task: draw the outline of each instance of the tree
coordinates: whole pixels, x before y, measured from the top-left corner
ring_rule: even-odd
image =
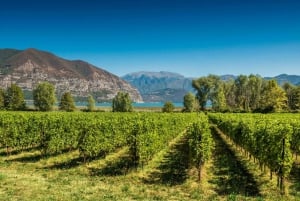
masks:
[[[70,112],[75,110],[76,109],[74,101],[72,96],[70,92],[66,92],[62,95],[61,100],[59,106],[60,110],[62,110]]]
[[[5,108],[5,92],[1,87],[0,89],[0,110],[6,109]]]
[[[169,112],[167,113],[173,112],[175,108],[172,102],[168,101],[166,102],[165,103],[162,109],[163,112]]]
[[[197,91],[197,92],[196,96],[199,102],[200,108],[201,110],[205,110],[205,108],[209,100],[212,104],[212,108],[219,111],[225,109],[226,107],[226,101],[224,83],[225,82],[221,81],[220,77],[215,75],[210,75],[206,77],[201,77],[197,80],[193,80],[192,85]]]
[[[213,95],[212,102],[212,106],[213,110],[218,111],[224,111],[226,108],[226,101],[224,87],[224,83],[223,85],[220,81],[215,88]]]
[[[205,110],[206,105],[208,100],[209,100],[210,93],[213,86],[213,85],[210,78],[208,77],[200,77],[199,79],[195,80],[192,81],[192,84],[193,88],[197,90],[197,92],[196,96],[199,102],[200,108],[201,110]]]
[[[285,85],[283,86],[287,95],[288,103],[288,105],[289,109],[294,110],[299,110],[300,108],[300,86],[293,86],[289,89],[287,90],[285,87],[287,86]]]
[[[133,111],[132,102],[128,93],[122,92],[118,92],[116,96],[113,98],[112,103],[112,111],[115,112],[129,112]]]
[[[224,87],[224,91],[226,102],[226,106],[227,104],[228,109],[232,109],[236,108],[235,89],[236,91],[235,87],[236,89],[234,82],[234,80],[232,79],[225,81],[223,87]]]
[[[26,106],[24,98],[24,93],[23,95],[22,89],[15,84],[12,84],[6,91],[4,99],[4,104],[6,109],[9,110],[14,110],[12,111],[19,110],[24,110]]]
[[[235,92],[236,101],[238,109],[240,109],[245,111],[249,111],[250,109],[250,92],[248,86],[248,81],[249,81],[247,76],[243,75],[239,75],[235,80],[236,91]]]
[[[95,101],[92,95],[89,95],[88,98],[87,106],[87,110],[90,111],[90,112],[95,110]]]
[[[294,110],[299,110],[300,108],[300,86],[295,86],[289,83],[284,83],[283,86],[283,88],[286,94],[287,98],[287,104],[289,108],[289,109]]]
[[[39,110],[42,111],[51,111],[53,108],[54,103],[56,102],[55,89],[53,85],[47,82],[43,82],[43,83],[38,84],[36,88],[33,91],[34,106]]]
[[[275,112],[280,111],[286,108],[287,106],[287,99],[285,91],[279,86],[275,80],[268,80],[263,88],[261,100],[261,109],[266,112]]]
[[[190,92],[188,93],[184,96],[184,111],[187,112],[192,112],[196,110],[196,97]]]
[[[250,94],[250,108],[252,111],[255,110],[260,107],[260,101],[262,90],[263,83],[264,81],[260,76],[256,75],[250,75],[248,78],[248,86]]]

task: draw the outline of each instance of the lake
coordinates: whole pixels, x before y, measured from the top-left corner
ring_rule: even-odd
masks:
[[[142,103],[133,103],[133,107],[150,108],[152,108],[163,107],[164,103],[165,102],[146,102]],[[110,103],[106,102],[104,103],[96,103],[96,106],[99,107],[110,107],[113,105]],[[85,106],[88,104],[85,102],[76,102],[76,106]],[[177,103],[175,102],[173,103],[175,107],[183,107],[183,103]]]

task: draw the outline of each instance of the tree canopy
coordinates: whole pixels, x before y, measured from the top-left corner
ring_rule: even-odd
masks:
[[[190,92],[188,93],[184,96],[184,103],[183,101],[184,107],[184,111],[187,112],[192,112],[196,110],[196,97]]]
[[[5,107],[5,92],[1,87],[0,89],[0,110],[3,110]]]
[[[207,109],[207,105],[211,105],[211,109],[215,111],[223,111],[227,110],[232,111],[250,111],[273,112],[281,111],[289,108],[293,110],[299,109],[300,105],[300,88],[287,84],[282,87],[274,80],[266,80],[257,75],[251,75],[247,76],[243,75],[238,75],[235,79],[225,80],[221,80],[220,77],[213,75],[208,75],[210,76],[202,77],[192,81],[192,85],[197,92],[196,98],[198,99],[200,105],[200,109],[203,110]]]
[[[34,106],[39,110],[42,111],[51,111],[53,108],[54,103],[56,102],[55,89],[53,85],[47,82],[43,82],[43,83],[38,84],[36,88],[33,91]]]
[[[122,92],[118,92],[116,96],[113,98],[112,103],[112,111],[115,112],[129,112],[133,111],[132,102],[128,93]]]
[[[168,113],[173,112],[175,108],[172,102],[170,101],[168,101],[164,103],[164,105],[162,109],[163,112],[167,112]]]
[[[61,100],[59,105],[59,109],[62,110],[70,112],[75,110],[76,109],[75,105],[74,100],[70,92],[66,92],[62,95]]]
[[[24,110],[26,106],[24,98],[24,95],[22,89],[18,86],[15,84],[13,84],[9,87],[8,87],[5,93],[4,98],[4,104],[6,109],[9,110],[14,110],[12,111],[19,110]]]

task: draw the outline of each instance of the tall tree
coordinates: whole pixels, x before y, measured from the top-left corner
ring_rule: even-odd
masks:
[[[5,105],[5,108],[8,110],[14,110],[12,111],[19,110],[24,110],[26,106],[25,104],[24,95],[22,89],[15,84],[13,84],[8,88],[7,89],[5,95],[4,101]]]
[[[198,99],[201,111],[206,109],[206,105],[209,100],[211,93],[211,91],[213,87],[213,83],[211,78],[209,77],[200,77],[199,79],[195,80],[192,81],[192,84],[193,88],[197,90],[196,98]]]
[[[283,88],[286,94],[287,98],[287,104],[289,108],[293,110],[295,107],[294,108],[295,104],[294,102],[295,98],[295,88],[297,88],[293,85],[287,82],[283,84]]]
[[[5,108],[5,92],[1,87],[0,89],[0,110],[6,109]]]
[[[213,98],[211,99],[212,103],[212,109],[216,111],[224,111],[226,108],[226,101],[224,87],[225,87],[223,83],[222,82],[218,82],[217,84],[216,82],[216,86],[213,94]]]
[[[256,75],[250,75],[248,78],[248,85],[247,87],[249,91],[250,95],[249,100],[250,108],[252,111],[258,109],[260,106],[260,101],[262,90],[263,83],[263,79],[260,76]]]
[[[76,109],[75,105],[74,100],[70,92],[66,92],[62,95],[61,100],[59,106],[60,110],[62,110],[70,112],[75,110]]]
[[[112,103],[112,111],[115,112],[129,112],[133,111],[132,102],[128,93],[122,92],[118,92],[116,96],[113,98]]]
[[[235,109],[236,107],[236,102],[235,93],[236,89],[235,85],[234,80],[231,79],[224,82],[224,91],[226,102],[226,106],[227,104],[228,109]]]
[[[192,112],[196,110],[196,97],[190,92],[188,93],[184,96],[184,103],[183,101],[184,107],[184,111],[187,112]]]
[[[87,110],[90,111],[90,112],[95,110],[95,101],[92,95],[90,95],[88,96],[87,105]]]
[[[282,110],[287,108],[287,99],[285,91],[279,86],[275,80],[268,80],[263,88],[261,100],[261,107],[264,111],[269,112],[273,112],[282,111]]]
[[[236,101],[238,109],[244,110],[245,111],[249,111],[250,101],[250,93],[248,87],[248,77],[244,75],[239,75],[235,80],[236,91],[235,92]]]
[[[53,85],[47,82],[43,82],[43,83],[38,84],[36,88],[33,91],[34,106],[39,110],[42,111],[51,111],[53,108],[54,103],[56,102],[55,89]]]
[[[291,97],[289,101],[288,100],[289,106],[289,108],[292,110],[300,110],[300,86],[296,86],[298,87],[293,87],[291,91],[291,95],[290,95]],[[289,100],[289,95],[288,98]]]

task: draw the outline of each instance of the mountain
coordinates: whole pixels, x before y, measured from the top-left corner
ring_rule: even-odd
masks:
[[[59,96],[66,91],[70,91],[74,97],[81,98],[86,97],[90,94],[93,94],[98,101],[109,101],[116,95],[118,91],[124,91],[129,93],[134,102],[141,102],[142,99],[137,89],[131,86],[130,84],[116,76],[102,69],[80,60],[76,60],[72,61],[61,58],[51,53],[31,48],[21,51],[22,50],[6,49],[0,49],[0,87],[5,88],[12,83],[15,83],[19,86],[26,92],[31,92],[38,83],[45,81],[52,83],[55,87],[58,95]]]
[[[265,79],[275,79],[278,83],[279,84],[281,85],[287,82],[292,84],[295,85],[300,85],[300,76],[298,75],[294,75],[280,74],[280,75],[273,77],[265,77]]]
[[[192,78],[187,78],[179,74],[175,73],[162,71],[160,72],[147,72],[143,71],[141,72],[137,72],[125,75],[122,78],[138,89],[142,96],[145,102],[160,102],[169,101],[178,102],[182,102],[185,94],[190,91],[192,92],[194,91],[191,84],[192,82]]]

